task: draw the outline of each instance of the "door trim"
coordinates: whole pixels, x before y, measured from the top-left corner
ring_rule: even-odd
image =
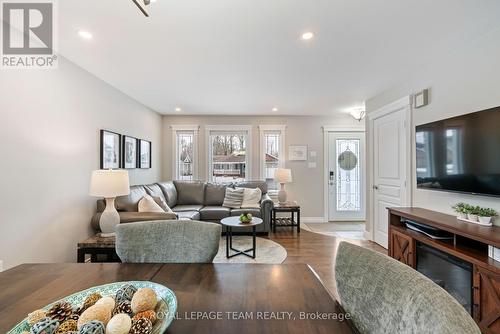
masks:
[[[412,194],[411,190],[412,186],[412,141],[411,136],[413,132],[412,123],[412,100],[410,94],[384,106],[366,115],[368,129],[367,134],[370,140],[367,140],[366,144],[368,168],[367,193],[368,198],[367,203],[367,220],[366,229],[364,235],[367,240],[375,241],[375,235],[374,220],[375,214],[374,191],[374,146],[374,121],[379,118],[400,110],[404,110],[405,119],[404,120],[405,127],[406,169],[406,178],[403,202],[405,206],[412,205]]]
[[[329,178],[328,172],[329,166],[329,132],[365,132],[365,128],[363,124],[359,126],[348,127],[342,126],[323,126],[323,166],[324,182],[323,191],[323,222],[329,222],[329,190],[328,186]],[[366,175],[366,163],[365,168],[363,173]],[[366,151],[366,139],[365,135],[365,153]],[[367,215],[367,212],[364,213]],[[366,203],[365,206],[366,209]]]

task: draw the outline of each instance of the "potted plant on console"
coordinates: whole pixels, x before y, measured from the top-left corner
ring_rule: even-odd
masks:
[[[467,219],[468,210],[467,206],[468,208],[469,205],[465,203],[458,203],[452,207],[456,213],[458,219]]]
[[[478,212],[477,213],[480,224],[485,225],[492,225],[492,221],[491,223],[493,217],[497,216],[497,212],[494,210],[490,208],[479,208]]]
[[[497,216],[497,212],[495,210],[488,208],[482,208],[478,206],[474,206],[464,203],[458,203],[452,207],[456,213],[457,219],[466,221],[482,225],[488,226],[492,226],[492,218]]]

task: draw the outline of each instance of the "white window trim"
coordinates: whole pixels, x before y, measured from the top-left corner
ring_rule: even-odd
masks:
[[[280,168],[285,167],[285,143],[286,125],[282,125],[278,124],[278,125],[267,124],[265,125],[259,125],[260,137],[260,153],[259,157],[260,171],[260,178],[264,181],[265,169],[265,132],[280,132],[280,137],[279,157],[280,155],[279,164]]]
[[[212,152],[212,144],[210,140],[210,136],[212,132],[232,132],[230,131],[239,132],[247,132],[246,162],[246,174],[245,176],[246,180],[252,180],[252,125],[205,125],[205,136],[207,171],[207,178],[209,182],[212,182],[212,169],[213,167],[211,162]]]
[[[177,163],[178,151],[178,138],[177,134],[180,132],[193,132],[193,180],[198,180],[198,174],[199,170],[198,168],[199,164],[198,153],[198,136],[200,125],[171,125],[173,147],[172,148],[172,180],[178,180],[178,167]]]

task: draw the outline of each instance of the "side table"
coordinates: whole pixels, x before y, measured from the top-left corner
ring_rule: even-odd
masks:
[[[274,233],[276,232],[276,226],[283,227],[291,227],[293,232],[294,227],[297,227],[297,233],[300,233],[300,206],[294,200],[293,202],[275,203],[273,209],[272,208],[271,226]],[[276,214],[279,213],[290,213],[290,217],[277,217]]]
[[[106,238],[100,237],[100,234],[97,234],[77,244],[77,263],[84,263],[86,255],[90,255],[90,262],[121,262],[119,258],[116,253],[115,246],[115,237],[108,237]]]
[[[237,215],[230,217],[224,218],[221,220],[221,224],[226,227],[226,256],[228,259],[239,255],[243,255],[255,259],[256,255],[256,226],[262,224],[263,220],[257,217],[253,217],[252,221],[248,223],[242,223]],[[232,227],[252,227],[252,248],[244,250],[240,250],[233,248],[233,243],[232,236],[233,238]],[[236,252],[230,255],[230,251]],[[252,252],[252,255],[249,253]]]

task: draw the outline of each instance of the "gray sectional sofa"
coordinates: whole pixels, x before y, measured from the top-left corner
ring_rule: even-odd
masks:
[[[117,197],[114,202],[122,223],[157,220],[180,219],[198,220],[218,223],[222,218],[239,215],[246,212],[263,219],[263,223],[256,228],[258,233],[269,233],[271,214],[273,203],[267,192],[267,184],[263,181],[250,181],[227,184],[217,184],[195,181],[168,181],[146,185],[139,185],[131,186],[129,195]],[[254,208],[231,209],[223,206],[226,187],[260,188],[262,192],[260,209]],[[161,197],[175,213],[138,213],[138,202],[147,194],[153,197]],[[92,217],[91,226],[99,232],[99,218],[105,207],[105,200],[97,200],[97,213]],[[232,229],[236,232],[249,232],[249,229]]]

